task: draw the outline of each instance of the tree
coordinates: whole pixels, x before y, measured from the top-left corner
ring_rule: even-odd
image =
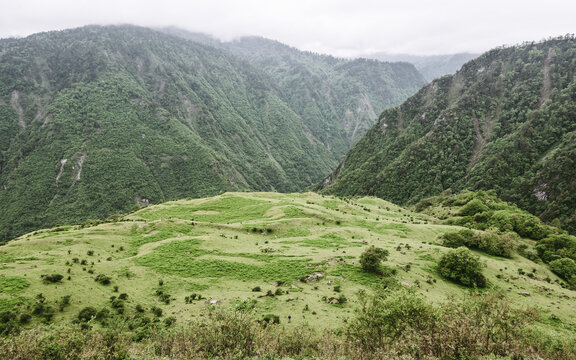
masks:
[[[438,270],[441,276],[445,278],[470,287],[486,287],[486,279],[482,273],[484,265],[477,256],[465,247],[459,247],[458,249],[452,250],[442,256],[438,264]]]
[[[389,253],[388,251],[381,248],[378,248],[372,245],[363,252],[360,257],[360,263],[362,267],[365,271],[374,273],[379,274],[381,273],[381,262],[386,260]]]

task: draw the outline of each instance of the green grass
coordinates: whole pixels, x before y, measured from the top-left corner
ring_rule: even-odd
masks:
[[[64,231],[39,231],[36,235],[28,234],[3,246],[0,255],[6,265],[0,268],[0,307],[11,309],[20,304],[33,304],[37,294],[42,293],[48,303],[55,304],[65,295],[71,295],[71,305],[56,313],[53,322],[70,321],[86,306],[110,307],[110,297],[127,293],[126,314],[132,314],[137,303],[145,308],[160,307],[166,315],[182,319],[201,317],[208,307],[205,301],[215,300],[220,308],[232,308],[244,301],[255,304],[253,311],[257,317],[271,313],[283,317],[292,316],[291,326],[306,324],[321,328],[336,328],[352,315],[358,305],[357,294],[360,290],[370,290],[382,282],[378,276],[364,272],[357,262],[365,247],[373,245],[391,252],[385,265],[396,270],[394,281],[407,284],[431,301],[438,303],[468,290],[442,279],[435,270],[436,262],[447,249],[436,244],[437,235],[459,228],[430,221],[424,223],[422,215],[412,213],[380,199],[370,198],[340,200],[315,194],[227,193],[213,198],[168,202],[140,210],[117,221],[84,228],[72,227]],[[560,287],[555,281],[559,279],[544,266],[516,256],[509,260],[477,253],[486,264],[485,273],[492,287],[502,290],[519,306],[535,305],[547,310],[565,324],[572,324],[575,314],[573,304],[576,293]],[[40,279],[42,274],[63,274],[61,283],[51,284]],[[334,306],[322,299],[344,295],[350,300],[344,305]],[[102,285],[93,280],[98,273],[111,277],[111,285]],[[528,272],[536,268],[537,280],[518,275],[518,268]],[[202,295],[204,300],[186,304],[184,298],[194,293]],[[155,294],[158,289],[170,295],[171,301],[167,305]],[[284,295],[260,298],[269,290],[274,293],[279,287]],[[302,277],[321,274],[309,282],[301,282]],[[523,291],[531,292],[530,298],[519,295]],[[334,291],[334,285],[341,286],[340,293]],[[252,292],[254,287],[261,287],[261,292]],[[412,265],[409,271],[402,270],[408,264]],[[548,276],[552,283],[544,281]]]
[[[14,294],[22,292],[25,289],[30,286],[29,282],[25,278],[16,276],[0,276],[0,293],[10,294]]]

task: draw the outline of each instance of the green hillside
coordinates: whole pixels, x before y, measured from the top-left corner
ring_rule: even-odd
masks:
[[[6,240],[36,228],[81,221],[127,211],[134,206],[191,196],[196,197],[216,194],[220,191],[250,189],[287,192],[301,190],[319,180],[337,164],[349,143],[338,140],[341,128],[336,120],[327,116],[306,120],[271,76],[225,50],[148,29],[129,26],[91,27],[38,34],[22,39],[0,39],[0,240]],[[316,98],[320,107],[324,102],[322,98]],[[415,90],[416,85],[410,84],[406,87]],[[405,97],[412,90],[404,90]]]
[[[221,48],[243,59],[270,76],[283,94],[283,98],[302,119],[313,136],[329,147],[331,152],[340,160],[355,142],[376,122],[378,115],[382,110],[399,104],[422,87],[426,81],[412,64],[397,62],[386,62],[363,59],[344,59],[302,51],[273,40],[252,36],[244,37],[228,42],[223,42],[201,33],[194,33],[176,28],[164,28],[163,31],[192,41]]]
[[[455,75],[443,77],[434,81],[398,107],[382,112],[378,122],[349,153],[334,173],[322,182],[326,192],[341,195],[374,195],[401,204],[410,204],[448,189],[457,192],[463,189],[494,189],[503,199],[511,201],[539,216],[546,221],[562,225],[572,232],[576,232],[576,214],[574,150],[576,124],[575,69],[576,40],[568,36],[539,43],[529,43],[518,46],[495,49],[466,64]]]
[[[419,305],[418,318],[435,306],[439,312],[458,309],[474,299],[459,300],[468,292],[467,288],[442,277],[437,268],[443,256],[453,250],[442,245],[443,236],[466,229],[461,226],[450,225],[434,216],[412,212],[377,198],[340,199],[316,194],[228,193],[211,198],[166,202],[102,223],[92,222],[37,231],[13,240],[0,249],[0,330],[6,335],[24,331],[21,336],[1,338],[4,357],[14,351],[48,351],[44,345],[66,339],[79,329],[76,337],[90,336],[90,341],[114,333],[114,348],[118,351],[123,343],[141,358],[150,348],[143,344],[163,340],[163,351],[174,351],[171,358],[181,358],[164,329],[173,329],[175,337],[188,336],[188,326],[203,332],[195,326],[237,326],[230,320],[214,318],[229,313],[257,335],[262,327],[245,319],[278,319],[280,325],[262,338],[271,342],[278,330],[295,343],[336,341],[344,346],[343,330],[353,337],[364,331],[362,306],[378,306],[378,298],[364,302],[382,291],[387,291],[386,302],[401,301],[405,322],[410,316],[407,309]],[[519,255],[517,244],[535,245],[534,240],[518,237],[508,257],[489,255],[482,248],[473,252],[481,261],[487,286],[485,306],[505,306],[488,294],[501,293],[507,304],[500,316],[510,316],[529,307],[538,315],[531,320],[530,331],[537,331],[541,340],[533,342],[533,350],[545,355],[549,336],[563,336],[564,340],[557,342],[556,355],[573,339],[576,294],[542,262]],[[465,212],[473,198],[486,200],[510,212],[532,217],[496,199],[477,194],[450,202],[453,208],[442,206],[438,201],[422,206],[429,213],[445,211]],[[389,252],[379,275],[361,269],[362,255],[371,245]],[[47,330],[51,337],[18,350],[15,344],[35,332],[39,340]],[[423,341],[428,331],[411,323],[401,323],[424,337],[405,341]],[[512,349],[494,333],[485,350],[494,345]],[[323,328],[306,341],[294,334]],[[229,343],[226,352],[246,345]],[[517,233],[503,232],[497,235],[500,240]],[[510,334],[524,340],[524,336],[510,328]],[[315,355],[332,358],[327,352],[324,356],[316,346]],[[223,340],[217,335],[212,335],[214,345]],[[449,315],[456,322],[464,314]],[[359,343],[361,351],[374,351]],[[394,345],[398,351],[413,351]],[[291,354],[299,354],[297,348],[291,348]],[[386,346],[376,351],[392,351]],[[445,347],[433,351],[451,351]],[[493,332],[500,325],[490,325]],[[445,213],[437,215],[448,219]]]
[[[363,136],[376,121],[379,113],[383,110],[399,104],[422,87],[425,83],[425,79],[411,64],[398,62],[393,63],[362,59],[347,60],[301,51],[278,42],[258,37],[244,37],[234,41],[222,44],[225,48],[248,61],[257,68],[261,69],[273,78],[292,107],[301,117],[313,134],[325,144],[330,144],[331,149],[342,158],[354,143]],[[328,123],[325,119],[332,119]]]

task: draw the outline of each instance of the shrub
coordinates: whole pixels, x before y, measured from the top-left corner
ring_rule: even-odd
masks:
[[[561,258],[550,262],[550,269],[559,276],[573,286],[576,286],[576,262],[569,258]]]
[[[82,309],[79,313],[77,317],[79,321],[83,322],[87,322],[97,315],[97,310],[93,307],[88,306]]]
[[[487,211],[490,209],[479,199],[474,198],[470,201],[464,206],[462,208],[459,213],[459,215],[464,216],[470,216],[483,212]]]
[[[447,232],[441,235],[440,238],[443,246],[449,247],[452,248],[457,248],[462,246],[466,246],[468,242],[461,232],[457,231],[458,232]]]
[[[374,273],[379,274],[381,273],[381,262],[386,260],[389,254],[388,251],[381,248],[378,248],[372,245],[363,252],[360,257],[359,261],[362,267],[365,271]]]
[[[543,261],[547,263],[562,258],[569,258],[576,259],[576,237],[569,235],[552,234],[545,238],[539,240],[535,247],[538,254]]]
[[[261,322],[266,325],[269,324],[280,324],[280,320],[279,316],[272,314],[268,314],[264,315],[262,320]]]
[[[110,316],[110,312],[108,309],[104,308],[103,308],[96,314],[95,319],[98,321],[102,323]]]
[[[156,307],[152,307],[151,310],[151,311],[155,316],[160,317],[162,316],[163,312],[161,308]]]
[[[516,247],[516,241],[517,235],[514,233],[510,233],[500,234],[495,231],[475,232],[469,229],[466,229],[455,232],[447,232],[440,236],[443,245],[447,247],[456,248],[463,246],[473,249],[478,249],[492,255],[510,258],[512,255]]]
[[[348,326],[348,332],[351,337],[361,342],[366,351],[375,351],[393,344],[406,333],[410,334],[417,330],[425,330],[434,321],[435,315],[434,309],[413,291],[405,290],[398,291],[378,291],[372,297],[361,291],[360,296],[361,307],[357,311],[357,315]]]
[[[478,256],[474,255],[471,251],[464,247],[462,247],[450,251],[442,256],[438,264],[438,270],[441,276],[445,278],[470,287],[486,287],[486,280],[482,272],[484,266],[481,262]]]
[[[164,324],[167,328],[172,326],[176,321],[176,318],[174,317],[169,317],[164,319]]]
[[[516,234],[512,233],[499,234],[493,231],[487,231],[480,235],[480,241],[478,245],[478,248],[492,255],[510,258],[512,255],[516,246]]]
[[[59,274],[52,274],[48,275],[41,275],[42,279],[48,282],[54,283],[61,282],[61,281],[64,277],[63,275]]]
[[[111,279],[110,277],[103,274],[99,274],[95,277],[95,281],[103,285],[109,285],[111,281]]]

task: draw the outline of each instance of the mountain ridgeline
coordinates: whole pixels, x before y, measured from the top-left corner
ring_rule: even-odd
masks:
[[[354,139],[376,119],[357,114],[355,101],[341,106],[339,100],[352,94],[330,84],[346,84],[351,73],[384,72],[380,79],[395,71],[395,65],[376,62],[347,62],[334,59],[343,69],[329,68],[326,76],[338,78],[321,89],[335,101],[312,91],[314,83],[291,82],[294,93],[286,94],[282,81],[221,46],[212,46],[150,29],[128,26],[90,27],[38,34],[22,39],[0,39],[0,239],[6,240],[36,228],[105,217],[141,205],[185,197],[209,196],[227,190],[255,190],[298,191],[318,181],[336,166]],[[411,65],[401,65],[408,73],[403,84],[374,82],[357,91],[373,114],[384,106],[398,103],[419,88],[423,80]],[[309,110],[311,102],[318,110],[314,117],[306,115]],[[314,63],[317,73],[324,72],[320,63]],[[355,131],[342,131],[347,125]],[[355,116],[364,123],[357,126]],[[294,50],[292,56],[297,58],[300,53]]]
[[[325,192],[342,195],[370,194],[401,204],[410,204],[447,190],[458,191],[465,189],[494,189],[505,200],[512,201],[546,220],[565,227],[573,233],[576,228],[576,39],[568,36],[537,43],[526,43],[520,46],[494,49],[467,63],[456,74],[435,80],[398,107],[384,111],[375,125],[351,150],[334,173],[324,180],[320,186]]]

